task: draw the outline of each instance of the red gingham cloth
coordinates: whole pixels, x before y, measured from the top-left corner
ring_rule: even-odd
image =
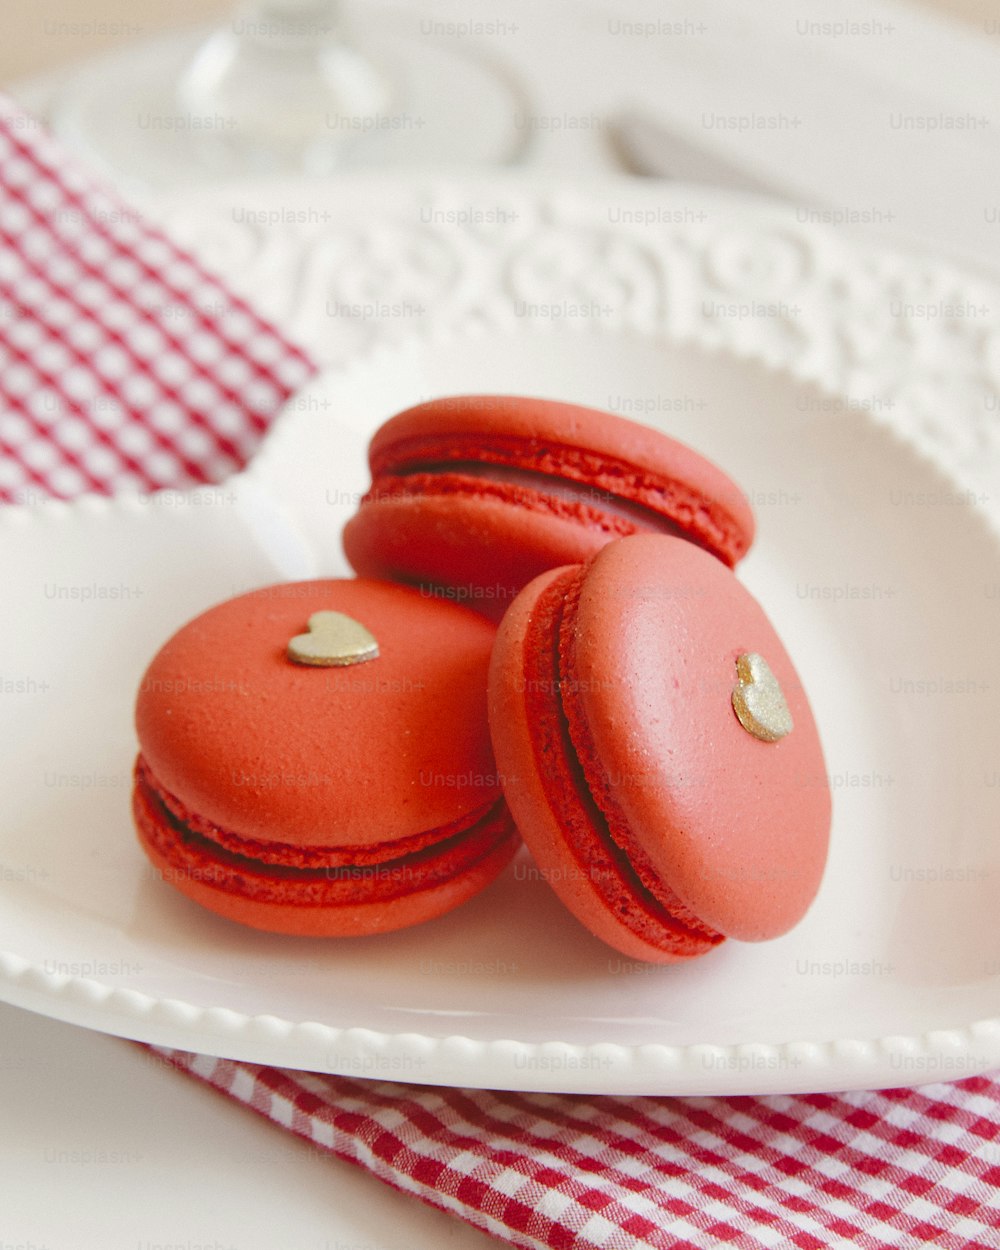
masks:
[[[316,1145],[366,1168],[379,1178],[512,1244],[537,1250],[629,1250],[634,1247],[680,1250],[768,1250],[858,1246],[868,1250],[935,1246],[950,1250],[1000,1247],[1000,1084],[985,1076],[912,1089],[830,1095],[705,1098],[571,1096],[414,1086],[278,1069],[153,1047],[168,1061]]]
[[[269,1068],[160,1049],[167,1061],[333,1154],[362,1165],[382,1180],[517,1246],[542,1248],[733,1247],[743,1250],[836,1247],[1000,1247],[1000,1083],[986,1076],[913,1089],[835,1095],[741,1098],[587,1097],[489,1092],[401,1085]],[[188,484],[217,479],[243,464],[282,402],[314,369],[303,353],[113,195],[92,183],[32,119],[0,99],[0,489],[6,501]]]
[[[217,480],[242,467],[284,400],[315,371],[311,361],[191,258],[80,169],[31,117],[0,97],[0,500],[24,503],[45,497],[176,487]]]

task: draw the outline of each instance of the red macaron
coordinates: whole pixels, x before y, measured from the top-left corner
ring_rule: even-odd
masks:
[[[375,435],[368,451],[373,485],[343,533],[344,550],[358,574],[432,587],[498,620],[518,592],[535,576],[553,567],[584,561],[613,539],[644,532],[681,536],[715,556],[724,564],[733,567],[753,542],[754,518],[745,496],[724,472],[685,445],[653,429],[601,411],[572,404],[524,397],[483,395],[446,398],[418,405],[388,420]]]
[[[724,565],[694,545],[671,537],[640,535],[609,544],[585,564],[551,570],[525,588],[500,625],[490,672],[490,717],[497,762],[511,811],[542,872],[577,918],[597,936],[629,957],[663,963],[703,955],[728,937],[758,942],[785,933],[802,917],[818,890],[827,853],[831,808],[821,745],[805,691],[782,642],[757,602]]]
[[[489,738],[485,688],[495,628],[475,613],[400,586],[362,580],[296,582],[258,590],[215,606],[177,631],[152,660],[140,686],[136,709],[139,748],[133,806],[140,842],[166,881],[202,905],[241,924],[277,932],[308,935],[357,935],[396,929],[437,916],[471,897],[497,876],[516,850],[518,837],[500,792]]]

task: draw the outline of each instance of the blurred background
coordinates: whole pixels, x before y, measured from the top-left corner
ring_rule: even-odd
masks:
[[[224,20],[231,7],[225,0],[107,0],[81,5],[78,0],[48,0],[44,5],[28,0],[6,0],[4,7],[4,39],[0,47],[0,81],[7,86],[17,78],[76,63],[82,57],[117,48],[129,41],[195,23],[206,23],[216,18]],[[992,0],[909,0],[917,8],[958,18],[982,34],[990,22],[1000,26],[1000,7]],[[1000,29],[993,29],[992,36],[1000,42]]]
[[[856,220],[832,224],[887,225],[981,257],[1000,259],[1000,234],[995,219],[1000,130],[991,113],[1000,59],[1000,8],[989,0],[776,0],[765,9],[719,0],[690,5],[635,0],[611,7],[580,0],[397,1],[391,5],[357,0],[98,0],[94,3],[11,1],[5,8],[0,83],[131,195],[249,177],[323,175],[361,167],[434,168],[518,166],[572,172],[630,172],[751,191],[822,207]]]

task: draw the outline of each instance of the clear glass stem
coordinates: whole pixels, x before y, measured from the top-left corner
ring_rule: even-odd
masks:
[[[216,119],[206,130],[232,147],[237,147],[262,170],[292,168],[320,171],[336,164],[336,154],[347,130],[343,120],[382,114],[391,106],[389,82],[363,54],[343,39],[339,0],[244,0],[236,9],[233,19],[202,45],[181,77],[177,91],[180,107],[196,116]]]

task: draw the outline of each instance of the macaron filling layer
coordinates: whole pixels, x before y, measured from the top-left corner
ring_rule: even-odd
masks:
[[[719,500],[705,495],[683,481],[588,449],[545,441],[529,441],[492,434],[470,439],[455,435],[402,440],[372,454],[373,487],[366,498],[374,500],[401,493],[481,491],[492,481],[507,498],[512,489],[526,492],[508,501],[551,508],[552,501],[584,510],[580,517],[591,522],[606,514],[615,533],[622,535],[643,530],[681,535],[703,547],[731,566],[744,554],[749,541],[744,523]]]
[[[244,837],[199,815],[166,788],[155,775],[142,753],[136,762],[136,782],[141,782],[152,792],[174,820],[186,829],[192,837],[197,836],[241,858],[263,864],[305,869],[326,869],[341,866],[349,867],[386,862],[414,853],[472,827],[496,805],[493,799],[449,824],[407,837],[359,846],[299,846]]]
[[[582,762],[571,732],[572,676],[567,672],[561,657],[564,619],[568,607],[572,613],[583,572],[574,569],[553,581],[536,602],[525,644],[525,695],[539,775],[545,778],[554,810],[558,810],[565,838],[581,872],[617,920],[648,944],[680,957],[692,957],[706,952],[725,939],[698,920],[651,868],[645,856],[621,827],[620,815],[614,812],[610,822],[589,783],[587,772],[594,774],[594,764]]]
[[[246,848],[260,846],[226,830],[223,842],[206,832],[211,823],[182,818],[183,804],[160,786],[141,755],[136,766],[133,806],[140,835],[152,845],[180,879],[188,878],[221,891],[263,902],[288,903],[291,887],[297,905],[326,907],[371,902],[386,902],[461,876],[508,844],[512,856],[518,841],[512,819],[502,798],[470,813],[464,820],[427,834],[424,844],[412,850],[413,838],[381,845],[379,852],[394,846],[397,854],[374,859],[355,848],[309,848],[304,863],[301,848],[287,847],[284,863],[276,860],[281,843],[271,843],[267,860],[232,849],[241,844]]]
[[[610,537],[621,537],[640,532],[660,533],[685,538],[703,547],[701,539],[666,517],[642,506],[617,497],[598,487],[587,487],[532,471],[501,467],[489,468],[480,465],[462,464],[426,468],[406,475],[376,479],[364,502],[372,503],[415,496],[420,498],[465,496],[496,501],[555,516],[607,532]]]
[[[587,790],[603,816],[609,835],[625,854],[645,887],[664,900],[672,915],[690,928],[717,942],[724,937],[705,924],[666,886],[633,832],[615,797],[615,786],[599,759],[578,694],[585,679],[577,672],[575,661],[576,622],[583,579],[581,572],[567,582],[559,628],[559,666],[561,678],[562,708],[574,754],[583,772]],[[630,784],[642,784],[642,777],[629,778]]]

